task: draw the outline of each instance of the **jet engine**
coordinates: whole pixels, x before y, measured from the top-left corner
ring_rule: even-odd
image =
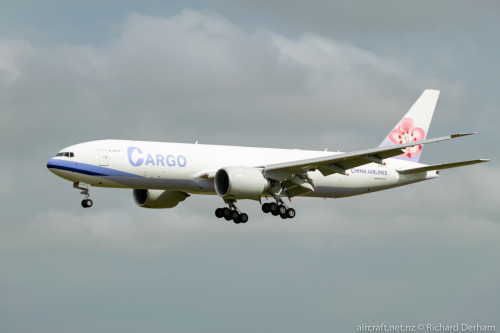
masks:
[[[144,189],[134,189],[133,194],[134,200],[137,205],[144,208],[172,208],[178,205],[179,202],[183,201],[190,196],[189,194],[181,191],[156,190]]]
[[[241,167],[226,167],[219,170],[218,171],[215,176],[215,188],[218,195],[224,198],[233,199],[254,199],[258,198],[266,191],[270,188],[270,182],[265,178],[260,170],[255,168]]]

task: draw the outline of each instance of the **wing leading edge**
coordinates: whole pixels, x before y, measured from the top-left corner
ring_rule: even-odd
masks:
[[[345,174],[346,170],[374,162],[379,164],[383,164],[383,160],[392,157],[397,156],[403,153],[403,149],[414,146],[443,141],[474,134],[475,132],[470,133],[457,134],[408,143],[362,150],[348,153],[344,153],[321,157],[268,165],[264,166],[264,173],[270,173],[277,172],[305,174],[309,171],[318,170],[325,176],[336,173]]]

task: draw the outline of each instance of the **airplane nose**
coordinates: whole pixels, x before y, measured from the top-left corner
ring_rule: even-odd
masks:
[[[67,180],[74,181],[73,173],[70,166],[67,161],[57,158],[51,158],[47,163],[47,167],[49,171],[50,171],[57,176]]]
[[[47,162],[47,166],[48,170],[58,176],[63,177],[63,176],[65,172],[65,166],[64,161],[59,160],[61,159],[54,158],[52,158]]]
[[[49,170],[50,171],[56,174],[58,174],[54,171],[58,169],[55,168],[56,165],[54,161],[56,159],[52,158],[47,162],[47,167]]]

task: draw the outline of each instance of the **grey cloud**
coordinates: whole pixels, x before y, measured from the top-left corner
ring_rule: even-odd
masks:
[[[7,105],[8,114],[20,114],[25,120],[23,126],[5,128],[4,136],[15,137],[26,131],[37,133],[36,127],[50,119],[49,128],[57,134],[66,136],[76,128],[91,129],[94,137],[122,137],[122,127],[147,139],[169,140],[173,138],[192,141],[196,126],[197,140],[213,140],[217,143],[256,145],[304,145],[302,137],[308,137],[309,131],[325,136],[346,127],[370,133],[373,124],[379,125],[379,114],[392,110],[391,118],[398,119],[425,87],[433,84],[452,92],[454,85],[434,78],[420,77],[392,59],[386,59],[351,45],[312,35],[292,39],[264,30],[249,33],[241,30],[235,24],[215,14],[186,11],[169,19],[133,14],[123,25],[121,38],[106,47],[96,48],[74,45],[63,45],[47,50],[36,50],[31,46],[27,59],[18,66],[11,66],[11,71],[22,71],[22,76],[4,87],[3,94],[12,103]],[[398,110],[394,102],[404,98],[404,110]],[[254,138],[253,143],[241,138],[241,133]],[[314,122],[324,118],[336,121],[334,126],[328,121]],[[84,140],[84,131],[78,131],[78,140]],[[286,134],[298,130],[299,135],[290,137]],[[252,136],[255,128],[259,128],[259,137]],[[365,122],[360,122],[359,113],[367,117]],[[213,131],[225,123],[224,130]],[[185,122],[185,115],[190,115],[191,121]],[[394,120],[383,129],[390,129]],[[386,96],[386,103],[378,102]]]
[[[343,1],[327,1],[317,0],[306,3],[299,1],[291,1],[288,6],[284,6],[278,1],[233,1],[232,7],[224,6],[224,1],[214,0],[213,2],[228,11],[239,13],[243,11],[258,13],[262,16],[261,20],[270,25],[269,20],[275,20],[274,24],[289,29],[292,24],[296,27],[294,31],[314,31],[324,35],[351,36],[361,34],[372,37],[382,33],[386,35],[393,36],[403,33],[407,35],[435,33],[441,33],[455,29],[470,29],[482,23],[494,13],[498,13],[499,7],[495,1],[485,1],[479,5],[466,2],[443,1],[438,3],[431,1],[421,1],[416,3],[385,1],[372,2],[356,1],[352,3],[347,3]]]

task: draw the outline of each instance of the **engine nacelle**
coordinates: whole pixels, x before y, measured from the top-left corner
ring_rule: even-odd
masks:
[[[134,189],[133,194],[134,200],[137,205],[144,208],[172,208],[178,205],[178,203],[184,200],[191,195],[181,191],[155,190],[143,189]]]
[[[258,198],[266,191],[270,188],[270,182],[263,176],[262,172],[258,169],[246,167],[226,167],[219,170],[218,171],[215,176],[215,188],[218,195],[224,198],[239,199],[254,199]]]

